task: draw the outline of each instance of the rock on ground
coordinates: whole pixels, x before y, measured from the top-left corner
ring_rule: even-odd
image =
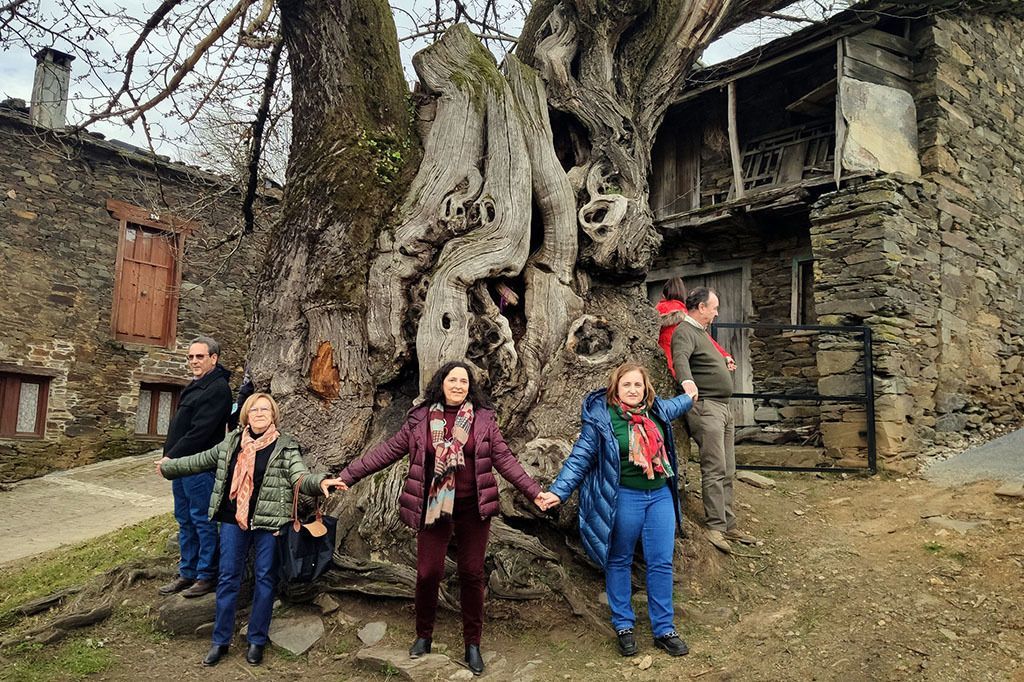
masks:
[[[269,636],[273,644],[295,655],[300,655],[306,652],[318,641],[323,637],[325,631],[323,622],[319,616],[308,614],[278,618],[271,621]]]
[[[375,645],[382,640],[386,633],[387,629],[387,624],[382,621],[375,621],[367,624],[356,633],[358,637],[367,647]]]
[[[736,472],[736,479],[758,488],[769,489],[776,487],[776,482],[772,479],[747,470],[741,470]]]

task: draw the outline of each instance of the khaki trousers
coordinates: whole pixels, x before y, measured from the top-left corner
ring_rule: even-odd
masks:
[[[685,416],[690,434],[699,446],[702,490],[702,497],[707,527],[711,530],[728,531],[736,525],[733,510],[733,483],[736,469],[735,458],[735,424],[733,415],[727,403],[701,398]]]

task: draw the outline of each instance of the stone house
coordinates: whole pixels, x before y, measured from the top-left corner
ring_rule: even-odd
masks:
[[[653,152],[652,209],[665,241],[648,282],[653,300],[665,278],[682,274],[690,286],[706,283],[722,291],[722,322],[868,326],[872,329],[877,448],[881,467],[905,471],[917,465],[912,458],[932,446],[955,444],[965,435],[1019,425],[1024,404],[1024,280],[1024,178],[1024,12],[1011,4],[932,3],[926,10],[904,3],[877,3],[860,6],[722,64],[693,71],[685,98],[668,114]],[[723,330],[718,335],[740,360],[736,389],[743,392],[849,394],[864,390],[864,365],[858,338],[797,330]],[[863,407],[814,401],[737,400],[738,424],[811,429],[818,440],[814,464],[863,466],[868,433]]]
[[[0,267],[6,286],[0,305],[0,481],[12,481],[64,468],[146,451],[160,446],[181,388],[190,380],[184,356],[189,341],[200,333],[215,336],[223,346],[222,362],[240,379],[247,342],[245,330],[250,316],[250,295],[263,250],[261,233],[238,239],[227,238],[237,227],[241,195],[224,178],[158,157],[145,150],[96,135],[63,133],[71,57],[50,49],[39,52],[31,108],[10,100],[0,104]],[[273,198],[264,197],[260,211],[273,211]]]

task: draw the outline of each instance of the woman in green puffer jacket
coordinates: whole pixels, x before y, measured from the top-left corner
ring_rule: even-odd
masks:
[[[202,663],[207,666],[215,665],[226,654],[233,635],[238,594],[250,544],[254,546],[254,586],[252,607],[247,636],[249,645],[245,659],[252,665],[260,664],[267,641],[277,573],[275,562],[278,530],[291,520],[293,486],[301,480],[301,493],[327,496],[331,488],[343,484],[339,479],[326,478],[326,474],[311,474],[303,462],[298,444],[289,434],[278,432],[279,409],[271,395],[256,392],[246,400],[240,412],[240,426],[215,447],[191,456],[174,459],[164,458],[157,462],[157,471],[166,478],[171,479],[216,469],[216,478],[209,509],[210,520],[221,522],[219,571],[216,592],[216,616],[211,648]]]

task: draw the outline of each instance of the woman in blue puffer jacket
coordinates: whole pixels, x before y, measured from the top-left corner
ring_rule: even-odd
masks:
[[[691,408],[697,391],[670,399],[657,398],[645,367],[628,362],[613,370],[607,388],[590,392],[583,401],[581,433],[545,499],[544,509],[566,501],[575,489],[580,488],[579,519],[581,538],[587,554],[605,571],[607,595],[621,655],[631,656],[639,652],[634,635],[635,616],[631,604],[631,569],[637,541],[642,539],[647,575],[648,610],[655,644],[675,657],[688,653],[688,647],[675,631],[672,597],[675,530],[682,520],[676,482],[678,471],[671,422]]]

